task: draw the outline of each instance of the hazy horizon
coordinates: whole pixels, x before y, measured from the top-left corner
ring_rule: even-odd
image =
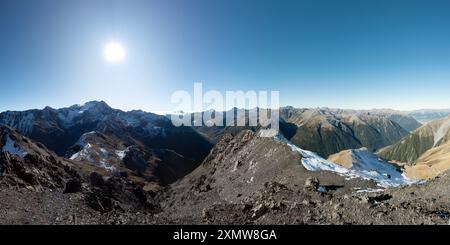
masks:
[[[99,102],[103,101],[109,106],[114,109],[118,109],[123,111],[127,111],[140,110],[163,115],[163,114],[176,112],[173,110],[166,110],[168,111],[160,110],[145,110],[141,108],[136,108],[126,109],[119,107],[111,105],[108,101],[98,100],[93,100],[89,101],[86,101],[82,103],[70,104],[72,105],[54,106],[48,105],[41,107],[36,107],[26,108],[15,110],[17,109],[12,109],[0,110],[0,113],[8,111],[18,111],[37,110],[41,110],[46,107],[50,107],[56,109],[68,108],[72,106],[81,106],[86,103],[95,101]],[[290,106],[295,108],[304,109],[304,108],[311,109],[317,109],[326,108],[330,109],[351,110],[359,111],[372,110],[392,110],[402,112],[412,112],[425,110],[428,111],[450,111],[450,108],[424,108],[409,110],[400,110],[392,108],[344,108],[324,106],[311,106],[313,107],[303,106],[281,105],[279,107],[288,107]],[[188,113],[193,113],[197,111],[182,111]],[[248,108],[240,108],[238,109],[250,109]]]
[[[150,1],[132,0],[58,1],[52,0],[30,1],[5,0],[0,2],[0,34],[2,38],[0,48],[0,111],[50,107],[59,108],[94,100],[104,100],[112,107],[124,110],[141,109],[147,111],[172,111],[175,105],[170,103],[170,96],[177,90],[191,91],[194,82],[201,81],[207,90],[270,90],[280,91],[280,106],[362,109],[385,108],[406,111],[433,108],[450,108],[450,70],[450,28],[449,1],[400,0],[394,1],[351,0],[341,1],[285,1],[281,4],[273,0],[224,1],[189,0]]]

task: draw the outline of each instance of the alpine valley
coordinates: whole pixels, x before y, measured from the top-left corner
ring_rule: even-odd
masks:
[[[447,224],[450,217],[450,119],[448,111],[428,110],[405,112],[386,109],[368,110],[351,110],[327,108],[304,108],[282,107],[278,110],[280,131],[269,130],[261,126],[235,126],[235,122],[221,126],[173,126],[170,115],[160,115],[140,110],[124,111],[112,108],[103,101],[93,101],[58,109],[48,107],[24,111],[7,111],[0,113],[0,224]],[[230,112],[218,112],[225,118],[240,111],[243,118],[235,118],[248,123],[248,110],[235,108]]]

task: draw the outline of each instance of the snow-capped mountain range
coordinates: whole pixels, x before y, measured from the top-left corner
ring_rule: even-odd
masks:
[[[101,167],[111,172],[126,172],[139,178],[167,183],[175,180],[186,174],[202,161],[212,147],[211,143],[193,129],[189,127],[174,127],[168,117],[136,110],[127,112],[111,108],[104,102],[91,101],[82,105],[75,105],[67,108],[55,109],[48,107],[41,110],[11,111],[0,113],[0,124],[8,125],[27,137],[42,144],[59,155],[73,160],[91,163],[95,167]],[[8,140],[2,149],[18,152]],[[125,152],[128,149],[134,149]]]
[[[258,127],[174,127],[168,116],[159,115],[138,110],[126,112],[109,107],[105,102],[92,101],[84,104],[58,109],[47,107],[41,110],[11,111],[0,113],[0,123],[14,128],[23,135],[41,143],[54,152],[73,161],[85,162],[113,173],[126,172],[143,180],[170,183],[187,174],[202,162],[214,144],[224,135],[228,133],[236,134],[247,129],[258,131]],[[403,175],[399,168],[388,162],[377,158],[372,152],[397,142],[421,124],[408,115],[392,110],[379,110],[361,111],[324,108],[306,109],[298,109],[291,107],[282,107],[280,111],[280,125],[281,131],[276,140],[285,142],[294,151],[298,152],[302,157],[302,163],[307,170],[316,171],[322,170],[331,171],[352,178],[370,179],[385,187],[397,186],[414,183]],[[21,156],[25,154],[11,139],[5,138],[2,150]],[[325,160],[331,154],[340,154],[351,160],[351,167],[342,165],[339,161]],[[435,136],[444,135],[448,130],[436,132]],[[348,153],[342,152],[351,149]]]

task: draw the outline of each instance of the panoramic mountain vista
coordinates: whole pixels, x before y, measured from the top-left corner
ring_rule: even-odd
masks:
[[[363,224],[367,221],[356,215],[355,210],[366,202],[381,210],[388,207],[375,205],[380,202],[399,207],[396,199],[404,199],[409,194],[402,190],[426,188],[434,183],[420,180],[434,178],[447,170],[448,118],[427,124],[410,133],[396,122],[390,119],[392,115],[411,126],[414,120],[402,114],[377,110],[363,111],[328,109],[299,109],[288,107],[280,109],[280,132],[259,126],[234,126],[238,120],[249,123],[247,109],[228,126],[172,126],[169,115],[163,116],[141,111],[124,112],[110,107],[104,102],[93,101],[80,106],[76,105],[68,108],[9,112],[0,113],[0,120],[6,125],[1,127],[1,181],[3,188],[0,195],[7,202],[14,202],[15,192],[22,198],[31,202],[9,207],[1,216],[6,224],[19,222],[10,212],[19,209],[29,210],[40,219],[32,221],[21,215],[25,222],[55,224],[102,223],[106,220],[112,223],[195,224],[245,224],[300,223],[311,224],[342,223]],[[381,217],[377,222],[388,224],[395,223],[442,222],[429,211],[412,212],[401,210]],[[405,165],[395,158],[390,162],[379,159],[372,151],[394,140],[393,135],[401,139],[398,143],[383,148],[378,154],[384,158],[390,154],[400,152],[399,158],[412,159]],[[40,210],[30,207],[37,198],[51,205],[64,205],[63,210]],[[412,156],[404,153],[417,153],[413,139],[424,144],[422,153]],[[328,201],[342,204],[329,215]],[[320,155],[328,149],[342,150],[325,158]],[[62,137],[67,141],[62,145],[54,146],[54,137]],[[424,168],[433,168],[432,173],[425,172]],[[426,203],[413,203],[407,198],[411,205],[423,205]],[[365,148],[363,144],[372,145],[372,150]],[[319,142],[307,144],[303,149],[304,142]],[[72,216],[81,217],[75,221]]]
[[[446,234],[423,234],[416,229],[410,234],[388,227],[375,227],[359,240],[349,231],[353,225],[450,225],[450,219],[450,47],[450,0],[378,1],[349,0],[276,0],[99,0],[77,1],[33,0],[0,0],[0,223],[9,231],[0,233],[4,241],[28,237],[48,243],[54,236],[34,226],[67,225],[76,232],[65,236],[75,243],[87,243],[84,235],[96,229],[92,242],[141,243],[132,239],[144,238],[149,241],[211,243],[216,240],[254,242],[275,241],[278,245],[296,241],[330,239],[330,243],[364,242],[373,236],[398,244],[421,241],[434,244],[433,238],[443,238]],[[7,225],[31,225],[30,230],[38,229],[38,236]],[[112,234],[102,233],[109,225],[137,225],[141,227],[111,229]]]

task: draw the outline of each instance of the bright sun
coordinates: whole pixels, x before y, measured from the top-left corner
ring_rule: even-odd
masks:
[[[125,57],[125,50],[121,44],[117,42],[111,42],[107,44],[106,44],[104,48],[104,55],[106,60],[111,63],[116,63],[122,61]]]

